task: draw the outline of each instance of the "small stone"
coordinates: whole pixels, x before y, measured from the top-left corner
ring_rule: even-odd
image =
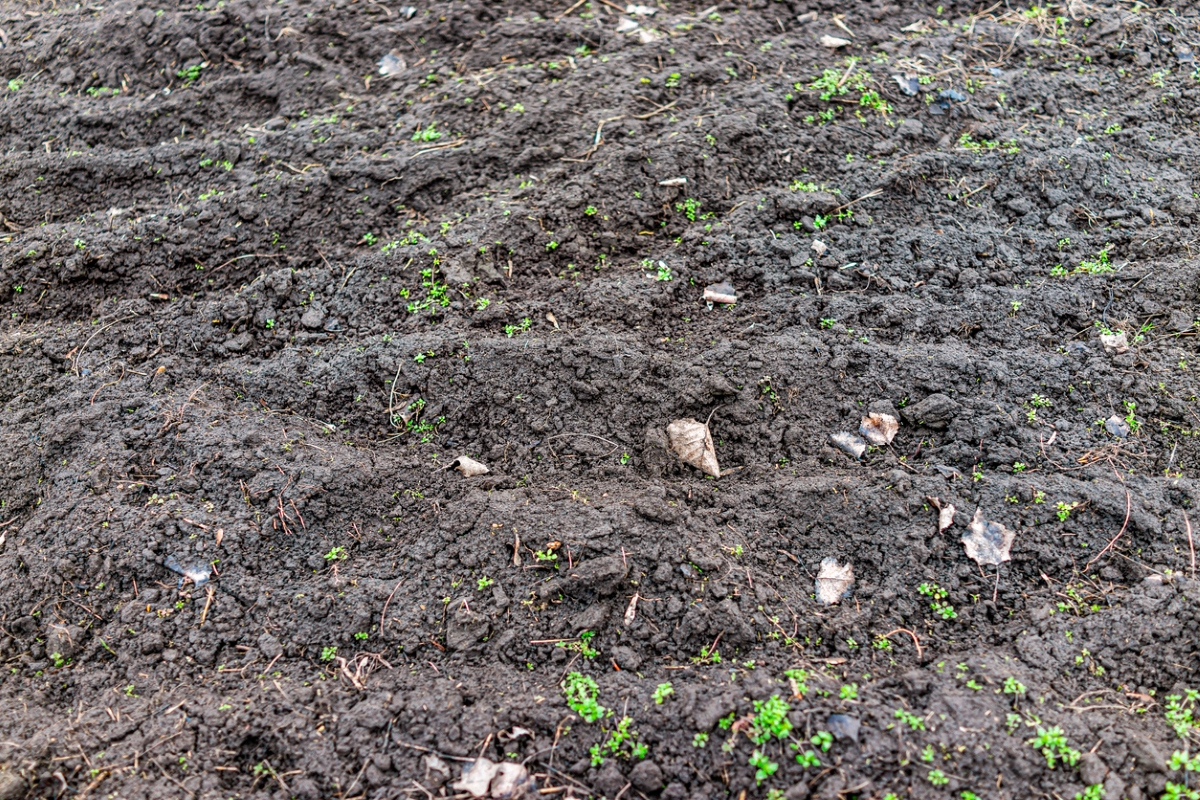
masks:
[[[1175,310],[1171,312],[1168,327],[1171,331],[1178,332],[1185,332],[1191,330],[1193,326],[1193,321],[1191,315],[1181,310]]]
[[[927,397],[915,405],[907,407],[900,412],[909,424],[926,426],[932,428],[945,428],[961,411],[961,405],[944,394],[936,393]]]
[[[807,783],[802,781],[795,784],[786,790],[784,794],[785,800],[805,800],[809,795],[809,788]]]
[[[620,668],[624,670],[632,672],[637,670],[642,665],[642,658],[632,648],[621,646],[616,646],[611,649],[610,654]]]
[[[1106,430],[1112,435],[1120,439],[1127,438],[1130,432],[1130,427],[1126,420],[1118,415],[1114,414],[1107,419],[1104,424]]]
[[[663,782],[662,769],[653,761],[647,760],[639,763],[632,769],[628,777],[634,789],[644,793],[654,792],[662,788]]]
[[[270,131],[277,131],[285,129],[287,126],[287,120],[281,116],[277,116],[266,121],[263,126],[264,129]]]
[[[323,327],[325,320],[325,316],[322,310],[316,306],[310,306],[303,314],[300,321],[302,325],[310,330],[319,330]]]
[[[625,778],[611,758],[600,771],[593,783],[594,788],[599,795],[614,799],[625,785]]]
[[[1085,753],[1080,760],[1080,775],[1085,785],[1089,786],[1103,783],[1108,770],[1101,758],[1096,753]]]
[[[861,724],[858,719],[845,715],[835,714],[827,718],[826,722],[827,728],[834,736],[837,740],[849,739],[857,743]]]

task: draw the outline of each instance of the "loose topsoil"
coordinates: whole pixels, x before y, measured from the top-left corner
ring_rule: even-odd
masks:
[[[62,4],[34,0],[0,5],[0,399],[0,798],[417,798],[468,795],[456,782],[475,758],[521,765],[528,780],[506,796],[638,798],[1029,798],[1195,798],[1178,752],[1190,758],[1200,594],[1193,536],[1200,458],[1196,388],[1198,27],[1195,5],[773,2],[669,3],[627,10],[610,2],[234,2]],[[707,477],[669,452],[666,425],[686,417],[709,422],[722,475]],[[1009,562],[977,566],[960,541],[976,511],[1015,534]],[[855,460],[829,443],[871,411],[898,417],[899,435]],[[837,605],[818,604],[814,580],[824,558],[853,565],[855,584]],[[730,281],[737,304],[705,304],[704,286]],[[449,467],[463,454],[491,468],[470,478]],[[939,533],[937,505],[957,507],[954,525]]]

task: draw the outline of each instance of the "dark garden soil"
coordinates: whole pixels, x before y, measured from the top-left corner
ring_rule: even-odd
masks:
[[[497,796],[643,798],[1025,798],[1143,800],[1200,796],[1174,752],[1190,753],[1200,596],[1190,511],[1198,499],[1197,349],[1200,30],[1195,5],[1071,4],[666,3],[627,11],[605,0],[522,3],[259,0],[157,6],[129,0],[83,5],[7,1],[0,6],[0,447],[0,798],[468,798],[461,774],[477,758],[514,764],[476,789]],[[668,451],[667,424],[687,417],[709,422],[722,475],[709,478]],[[975,513],[1015,534],[1010,562],[976,565],[960,541]],[[899,417],[899,435],[856,459],[830,443],[871,411]],[[814,580],[824,558],[853,566],[855,583],[837,605],[819,604]],[[728,280],[737,304],[705,304],[704,287]],[[449,467],[463,454],[491,469],[471,478]],[[939,533],[937,504],[957,507],[954,525]]]

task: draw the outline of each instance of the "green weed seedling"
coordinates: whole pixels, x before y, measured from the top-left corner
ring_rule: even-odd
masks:
[[[807,683],[809,675],[807,671],[802,669],[789,669],[784,672],[784,676],[788,681],[794,697],[802,699],[809,691],[809,687]]]
[[[790,710],[789,704],[778,695],[774,695],[764,701],[753,701],[754,713],[748,737],[757,744],[764,744],[774,737],[781,740],[787,738],[793,727],[788,718]]]
[[[665,682],[657,686],[653,694],[653,700],[658,705],[662,705],[667,697],[674,694],[673,685],[669,682]]]
[[[1012,676],[1005,679],[1003,686],[1003,693],[1012,695],[1023,696],[1026,692],[1026,687]]]
[[[604,763],[606,756],[630,759],[643,759],[647,757],[649,750],[648,746],[643,743],[638,742],[639,733],[633,726],[633,718],[625,715],[610,733],[606,741],[593,745],[589,750],[592,766],[598,766]]]
[[[756,785],[761,785],[763,781],[771,777],[778,769],[778,763],[771,761],[769,757],[760,750],[754,750],[749,759],[749,766],[756,768],[755,778],[756,780]]]
[[[918,587],[918,592],[930,598],[930,607],[933,612],[944,620],[954,619],[958,616],[952,605],[945,601],[949,592],[935,583],[925,582]]]
[[[1056,726],[1047,729],[1037,726],[1038,736],[1027,741],[1031,746],[1040,751],[1045,758],[1050,769],[1054,769],[1058,763],[1063,763],[1069,766],[1075,766],[1081,756],[1080,752],[1069,747],[1065,734],[1060,727]]]
[[[810,739],[811,743],[819,748],[823,752],[828,752],[831,747],[833,742],[833,738],[831,733],[827,731],[817,731]]]
[[[348,554],[346,548],[341,546],[335,546],[323,556],[326,561],[340,561],[348,559]]]
[[[565,649],[569,651],[578,653],[588,659],[594,659],[599,653],[597,649],[593,648],[590,644],[596,633],[592,631],[583,631],[578,641],[568,642],[560,642],[556,643],[556,647]]]
[[[577,712],[586,722],[593,723],[612,712],[597,703],[598,691],[598,685],[592,677],[576,672],[571,672],[563,680],[561,686],[568,707]]]
[[[907,725],[912,730],[925,730],[926,728],[924,721],[915,715],[902,709],[897,709],[894,714],[894,717]]]
[[[436,141],[442,137],[442,133],[436,130],[436,123],[431,122],[423,128],[419,126],[418,127],[412,138],[413,141],[426,142]]]

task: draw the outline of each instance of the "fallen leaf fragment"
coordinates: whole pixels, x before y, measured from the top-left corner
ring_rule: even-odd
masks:
[[[938,521],[939,529],[939,533],[943,532],[954,524],[954,520],[956,512],[955,505],[948,504],[939,510]]]
[[[553,326],[556,330],[560,329],[558,322],[555,316],[552,312],[547,312],[545,317]]]
[[[720,283],[709,285],[705,287],[703,298],[706,302],[728,304],[734,304],[738,301],[735,289],[727,280]]]
[[[1119,332],[1114,334],[1100,334],[1100,340],[1107,354],[1121,354],[1129,350],[1127,336],[1125,332]]]
[[[1120,439],[1127,438],[1130,433],[1130,427],[1126,420],[1115,413],[1107,419],[1104,424],[1106,430],[1112,435]]]
[[[449,766],[438,756],[432,754],[428,754],[423,757],[425,769],[425,779],[427,783],[432,780],[435,788],[440,786],[451,777],[451,771]]]
[[[896,82],[903,93],[909,96],[915,96],[919,90],[919,77],[914,74],[908,74],[902,75],[896,74],[891,76]]]
[[[618,19],[616,29],[618,33],[627,33],[638,29],[639,24],[635,21],[626,17],[622,17]]]
[[[928,32],[929,29],[924,20],[919,20],[901,28],[901,32],[920,33]]]
[[[536,789],[535,781],[529,776],[526,767],[518,763],[505,762],[500,765],[497,773],[491,784],[491,797],[497,800],[519,800]]]
[[[860,425],[859,434],[869,443],[876,446],[883,446],[891,443],[898,431],[900,421],[891,415],[879,413],[872,413],[862,418]]]
[[[663,186],[683,186],[687,184],[687,177],[677,177],[662,180],[658,182],[658,185]]]
[[[406,63],[404,59],[395,53],[386,53],[380,60],[378,64],[378,68],[381,75],[386,76],[392,76],[402,74],[406,68]]]
[[[811,250],[819,257],[823,256],[826,252],[828,248],[824,242],[818,239],[814,239],[811,244]]]
[[[488,796],[490,784],[501,766],[484,757],[480,757],[467,766],[459,780],[451,784],[454,789],[468,792],[476,798]]]
[[[826,34],[821,36],[819,40],[820,44],[823,46],[834,49],[842,47],[851,44],[850,40],[832,36]]]
[[[862,455],[866,452],[867,446],[863,440],[854,434],[844,431],[836,433],[830,435],[830,442],[836,447],[856,459],[861,459]]]
[[[715,477],[720,477],[720,471],[711,434],[707,425],[690,418],[673,421],[667,428],[668,441],[671,450],[684,462],[699,469],[706,474]]]
[[[819,572],[815,582],[817,600],[826,605],[830,605],[849,595],[854,580],[852,563],[848,563],[843,566],[839,565],[836,558],[828,557],[822,560]]]
[[[473,477],[490,473],[489,467],[464,455],[458,457],[452,462],[450,466],[458,470],[466,477]]]
[[[631,4],[626,6],[626,13],[637,16],[652,16],[657,13],[658,8],[642,5],[637,5]]]
[[[1016,534],[999,523],[985,520],[981,508],[977,508],[969,527],[969,531],[962,539],[967,556],[980,565],[997,565],[1010,560],[1010,551]]]
[[[949,504],[943,504],[940,498],[932,496],[926,496],[926,500],[939,511],[938,520],[938,530],[939,534],[943,532],[953,525],[956,511],[955,505]]]
[[[642,44],[649,44],[661,38],[662,34],[652,29],[642,28],[637,31],[638,40]]]

